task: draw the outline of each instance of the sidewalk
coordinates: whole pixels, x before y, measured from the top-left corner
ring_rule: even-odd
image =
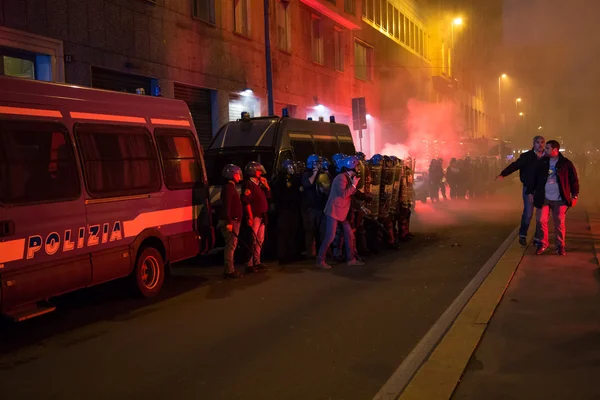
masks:
[[[600,215],[595,204],[583,205],[570,210],[567,216],[567,257],[561,257],[550,251],[542,256],[536,256],[532,245],[527,249],[476,350],[471,357],[452,397],[453,400],[533,399],[600,399],[600,275],[594,245],[600,238]]]

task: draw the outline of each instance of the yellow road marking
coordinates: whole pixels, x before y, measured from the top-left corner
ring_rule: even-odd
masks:
[[[517,237],[463,309],[449,330],[437,346],[428,359],[420,368],[398,400],[445,400],[450,399],[459,381],[470,358],[477,346],[493,314],[524,255],[524,249],[519,245]]]

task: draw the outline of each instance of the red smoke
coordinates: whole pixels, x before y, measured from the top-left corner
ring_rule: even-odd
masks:
[[[428,169],[429,161],[433,158],[443,158],[445,166],[452,157],[462,157],[464,153],[462,149],[461,140],[463,133],[463,118],[458,108],[453,102],[430,103],[422,102],[411,98],[407,103],[407,111],[405,123],[407,138],[404,144],[385,143],[381,152],[386,155],[388,150],[399,152],[407,148],[410,154],[417,162],[417,171],[422,171]],[[403,154],[395,154],[390,151],[390,155],[395,155],[401,158]]]

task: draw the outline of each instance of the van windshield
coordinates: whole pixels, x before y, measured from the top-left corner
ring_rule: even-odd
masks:
[[[251,161],[256,161],[261,163],[265,168],[267,172],[267,178],[271,177],[274,161],[274,155],[275,153],[273,148],[238,147],[224,150],[210,150],[205,153],[205,160],[209,182],[210,185],[221,185],[225,182],[221,175],[223,167],[227,164],[234,164],[238,166],[243,170],[246,164]]]
[[[277,129],[277,123],[278,119],[259,119],[247,121],[238,121],[228,123],[221,128],[209,146],[209,150],[213,150],[221,148],[246,147],[270,147],[274,145],[275,134]]]

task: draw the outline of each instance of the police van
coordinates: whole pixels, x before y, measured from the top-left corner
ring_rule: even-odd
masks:
[[[336,153],[354,154],[355,150],[351,133],[348,125],[335,123],[333,117],[330,122],[307,120],[284,117],[270,116],[272,117],[242,118],[237,121],[227,123],[221,128],[211,142],[205,155],[207,164],[209,181],[211,185],[211,203],[218,204],[220,189],[222,183],[221,170],[225,165],[230,163],[238,165],[243,169],[246,164],[251,161],[258,161],[265,167],[268,177],[273,178],[281,168],[281,163],[287,159],[305,162],[309,155],[318,154],[329,159]]]
[[[119,278],[129,276],[134,287],[144,297],[153,297],[160,291],[170,263],[195,256],[212,245],[212,240],[207,181],[201,150],[187,104],[182,101],[4,77],[0,78],[0,312],[20,321],[55,309],[47,300],[51,297]]]
[[[235,164],[243,168],[249,161],[258,161],[264,166],[267,172],[267,177],[271,179],[276,176],[281,167],[282,162],[287,159],[306,162],[309,155],[317,154],[330,159],[335,153],[356,154],[350,129],[347,125],[336,123],[333,116],[329,122],[272,116],[268,117],[250,118],[245,113],[239,120],[227,123],[220,129],[210,144],[205,154],[210,185],[210,199],[213,212],[218,212],[220,205],[220,190],[224,180],[221,176],[221,171],[226,164]]]

